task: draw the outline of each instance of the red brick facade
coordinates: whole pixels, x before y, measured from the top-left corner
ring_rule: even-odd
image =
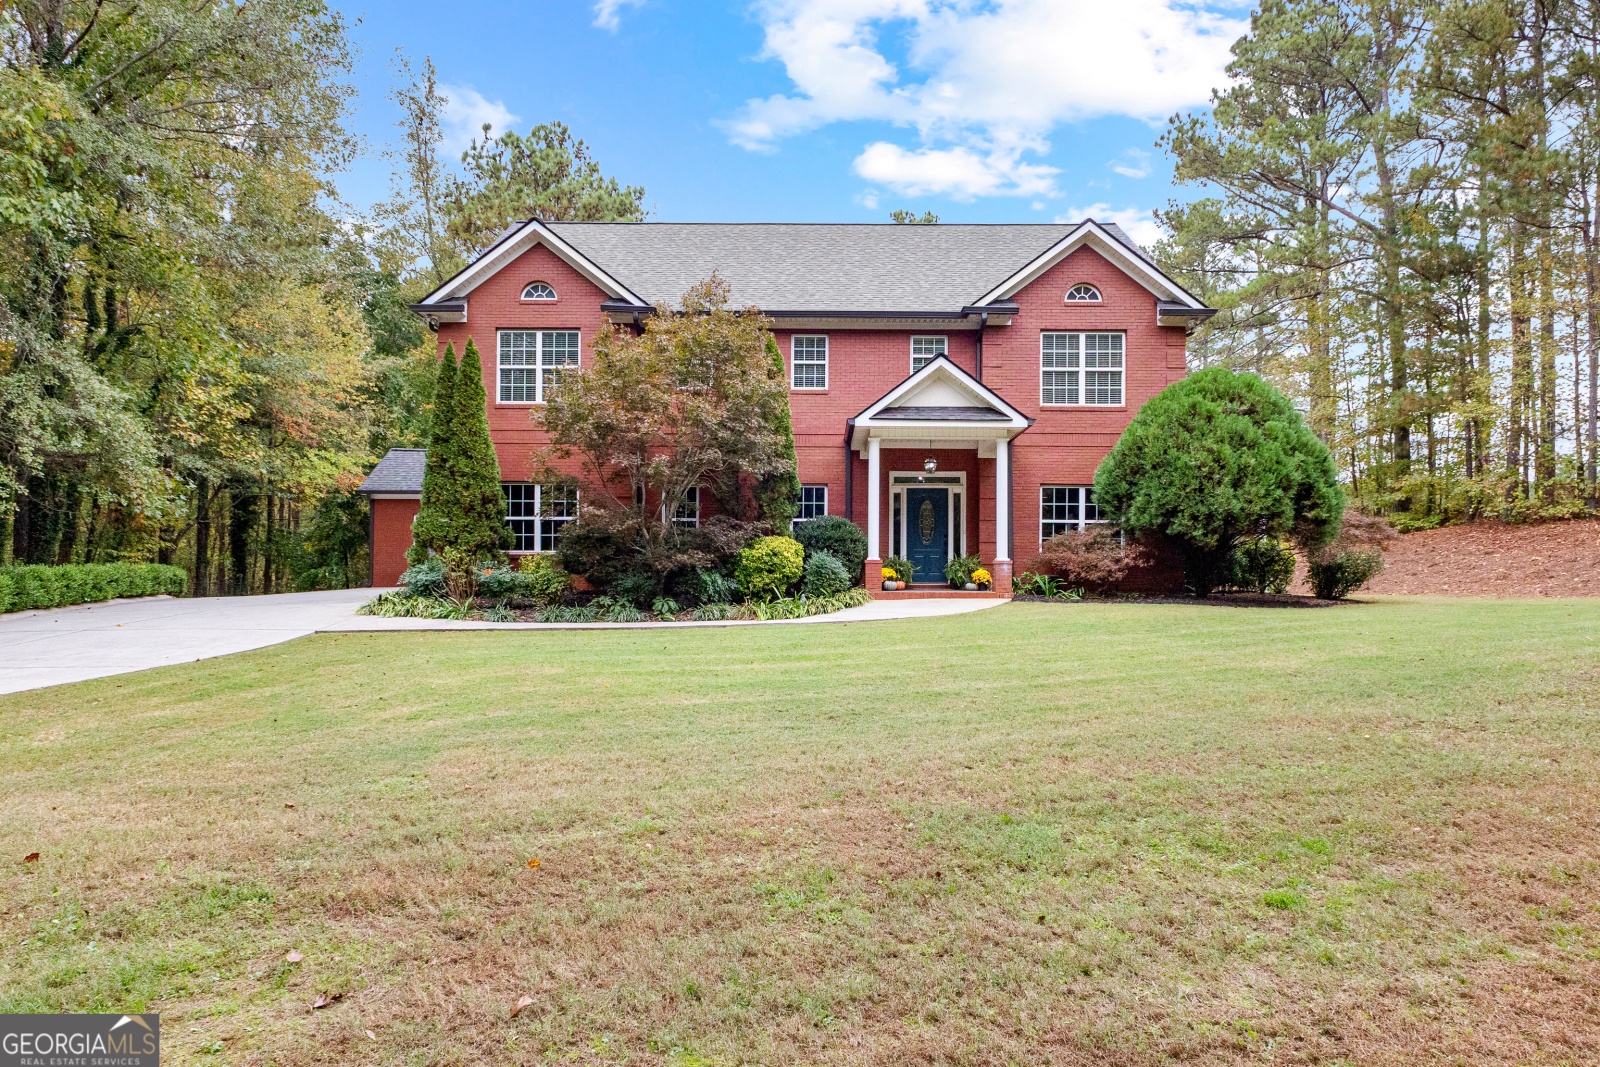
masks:
[[[987,563],[1002,559],[995,578],[1030,567],[1040,547],[1040,487],[1091,485],[1094,471],[1141,404],[1185,374],[1185,328],[1158,325],[1156,296],[1087,244],[1077,248],[1011,297],[1020,310],[1007,325],[991,325],[983,334],[980,368],[978,331],[957,319],[946,332],[920,323],[916,329],[788,329],[780,319],[775,334],[787,360],[793,333],[825,333],[829,339],[828,389],[790,392],[801,483],[828,486],[828,513],[846,515],[867,529],[867,460],[847,447],[848,422],[910,375],[911,336],[945,333],[949,359],[1034,422],[1011,440],[1010,552],[997,551],[996,463],[972,448],[904,448],[884,439],[880,455],[881,555],[889,555],[890,473],[919,470],[931,455],[942,472],[966,472],[963,543]],[[612,328],[600,306],[608,295],[548,248],[538,244],[471,290],[469,322],[438,324],[439,349],[452,342],[459,353],[471,337],[481,353],[491,430],[505,481],[527,480],[533,454],[547,442],[533,420],[537,405],[500,403],[497,386],[497,331],[504,328],[580,330],[585,365],[597,330]],[[1124,403],[1114,407],[1045,407],[1041,405],[1040,333],[1061,329],[1124,332]],[[374,520],[374,582],[390,584],[409,535],[410,512],[381,499]],[[555,302],[523,301],[520,294],[533,281],[549,282],[559,296]],[[1101,303],[1066,303],[1065,292],[1083,281],[1097,287]]]

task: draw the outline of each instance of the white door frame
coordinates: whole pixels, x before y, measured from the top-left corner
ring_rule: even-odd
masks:
[[[890,471],[890,510],[891,522],[897,504],[900,512],[900,522],[896,530],[899,554],[903,556],[908,544],[909,518],[904,503],[904,490],[908,488],[942,488],[946,490],[947,508],[947,562],[957,557],[965,547],[966,533],[964,522],[965,512],[969,504],[966,471],[936,472],[931,476],[922,471]],[[958,491],[961,496],[962,514],[958,515],[955,498]],[[906,484],[896,484],[896,480],[901,478],[910,479]],[[930,478],[940,480],[931,484],[926,481]]]

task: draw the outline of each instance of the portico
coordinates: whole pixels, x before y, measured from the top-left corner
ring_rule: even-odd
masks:
[[[947,358],[936,358],[851,420],[850,449],[867,460],[867,589],[880,590],[885,555],[901,555],[916,565],[915,583],[944,584],[944,562],[961,555],[978,555],[989,569],[997,592],[1009,593],[1011,573],[1011,439],[1028,428],[1032,421]]]

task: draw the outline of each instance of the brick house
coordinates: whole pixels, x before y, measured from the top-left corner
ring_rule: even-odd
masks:
[[[483,356],[489,423],[504,481],[516,552],[548,551],[577,512],[576,499],[529,483],[532,454],[547,441],[532,417],[564,368],[583,367],[591,338],[605,328],[636,328],[657,302],[673,308],[687,288],[716,271],[730,283],[735,306],[758,306],[769,316],[787,362],[804,517],[844,514],[867,531],[867,587],[876,589],[884,556],[901,554],[916,563],[918,580],[941,582],[946,559],[970,553],[983,558],[1000,590],[1035,558],[1043,538],[1100,521],[1089,490],[1095,469],[1142,403],[1184,374],[1187,329],[1211,313],[1113,224],[963,225],[545,223],[535,220],[512,227],[477,260],[411,308],[459,352],[472,337]],[[418,450],[394,449],[361,487],[372,500],[372,578],[377,586],[397,582],[418,504],[424,455]],[[680,522],[695,523],[712,505],[697,494],[673,507]]]

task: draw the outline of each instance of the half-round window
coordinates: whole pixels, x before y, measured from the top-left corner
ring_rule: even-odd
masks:
[[[543,281],[531,283],[522,293],[522,300],[539,301],[555,301],[558,297],[553,287]]]
[[[1065,297],[1066,302],[1088,302],[1097,303],[1102,301],[1101,293],[1092,285],[1085,283],[1079,283],[1070,288]]]

